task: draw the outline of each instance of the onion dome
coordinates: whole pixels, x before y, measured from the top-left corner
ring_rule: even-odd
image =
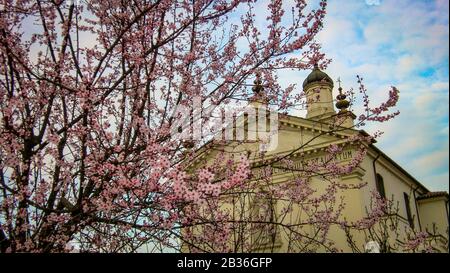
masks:
[[[336,98],[337,99],[336,106],[342,112],[346,111],[350,104],[348,100],[346,100],[346,95],[342,93],[342,88],[340,85],[340,79],[338,79],[339,85],[339,89],[338,87],[339,93]]]
[[[324,72],[320,70],[317,63],[316,63],[313,70],[307,77],[304,81],[303,84],[303,89],[306,90],[306,87],[311,84],[319,82],[328,84],[332,89],[334,85],[334,84],[332,79]]]

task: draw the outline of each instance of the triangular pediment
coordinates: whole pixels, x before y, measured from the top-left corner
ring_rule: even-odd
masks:
[[[274,148],[264,152],[264,160],[269,160],[276,157],[287,155],[294,158],[300,154],[322,152],[331,144],[338,144],[348,143],[348,138],[361,132],[351,129],[339,128],[335,128],[326,123],[301,118],[293,116],[279,115],[278,124],[278,131],[276,136],[271,136],[271,141],[275,142]],[[252,141],[245,140],[241,141],[227,141],[225,142],[211,141],[198,150],[194,160],[189,165],[202,165],[211,161],[223,150],[235,158],[239,158],[242,155],[249,156],[252,161],[259,161],[261,151],[265,148],[261,145],[261,141],[253,140]]]

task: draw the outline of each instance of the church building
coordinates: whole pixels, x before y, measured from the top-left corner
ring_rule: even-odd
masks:
[[[259,234],[262,238],[256,239],[254,234],[245,239],[253,242],[251,248],[246,250],[236,248],[235,251],[268,252],[328,252],[334,249],[345,252],[373,252],[384,251],[403,252],[406,246],[397,247],[398,242],[407,242],[415,234],[433,234],[437,240],[431,244],[441,251],[448,252],[448,247],[443,249],[441,243],[447,244],[449,220],[448,205],[449,196],[447,192],[432,192],[388,156],[389,152],[380,150],[373,141],[365,142],[354,136],[369,136],[366,132],[355,127],[356,117],[349,109],[349,103],[339,84],[337,98],[333,97],[334,81],[316,65],[312,71],[303,82],[303,89],[306,95],[307,113],[305,118],[291,115],[277,114],[277,147],[260,154],[261,144],[256,141],[245,141],[250,127],[248,123],[243,126],[246,131],[244,141],[230,141],[220,144],[220,149],[214,144],[205,145],[194,152],[193,159],[189,161],[189,167],[193,170],[211,165],[221,151],[234,156],[247,155],[251,162],[253,183],[280,185],[294,181],[303,181],[301,177],[309,163],[324,164],[328,161],[327,155],[331,146],[339,147],[339,151],[332,158],[340,164],[350,164],[359,154],[359,147],[364,146],[365,153],[360,163],[349,172],[337,178],[331,178],[336,185],[341,186],[335,193],[339,200],[332,201],[332,208],[322,207],[308,217],[318,217],[319,213],[327,215],[328,210],[340,210],[338,218],[333,219],[333,213],[327,216],[337,223],[328,228],[325,235],[332,244],[326,244],[322,241],[302,248],[303,244],[295,244],[294,240],[313,240],[315,228],[311,221],[307,230],[303,239],[292,235],[293,230],[287,231],[276,227],[272,233]],[[290,216],[281,219],[287,209],[286,200],[278,200],[274,198],[269,201],[256,195],[245,203],[249,215],[253,214],[263,219],[276,219],[283,227],[292,228],[305,217],[301,204],[290,208]],[[379,216],[380,224],[373,225],[371,230],[351,230],[338,224],[340,220],[356,223],[369,216],[374,205],[374,192],[382,200],[388,200],[392,206],[389,216]],[[309,175],[306,180],[312,196],[326,190],[328,184],[324,179],[324,175]],[[258,78],[253,89],[256,95],[250,106],[256,109],[265,108],[267,102],[264,98],[262,82]],[[270,166],[270,182],[263,166]],[[280,164],[276,163],[280,157],[291,162]],[[192,251],[186,245],[184,251]],[[225,200],[223,206],[228,206]],[[299,191],[298,196],[304,194]]]

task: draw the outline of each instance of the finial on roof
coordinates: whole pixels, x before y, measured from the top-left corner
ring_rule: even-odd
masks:
[[[339,94],[342,94],[341,80],[339,76],[337,80],[339,86],[338,89],[339,90]]]
[[[348,100],[346,100],[346,95],[342,93],[341,81],[340,76],[337,81],[339,85],[339,89],[338,87],[339,93],[336,98],[337,99],[336,106],[339,110],[340,108],[340,112],[345,112],[349,106],[349,104],[350,104]]]
[[[261,76],[259,72],[257,72],[256,75],[256,79],[254,80],[254,84],[255,84],[252,89],[255,94],[257,95],[261,94],[264,89],[263,85],[262,84]]]
[[[265,104],[267,104],[269,100],[268,101],[267,95],[264,91],[264,85],[262,84],[261,73],[259,72],[258,71],[255,75],[256,77],[254,81],[254,85],[252,88],[254,94],[252,98],[250,98],[251,101],[260,103]]]

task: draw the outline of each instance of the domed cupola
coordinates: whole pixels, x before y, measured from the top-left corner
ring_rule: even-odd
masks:
[[[320,70],[316,63],[312,72],[306,78],[303,83],[303,89],[306,95],[307,109],[307,113],[306,117],[309,119],[321,120],[329,117],[335,114],[333,103],[333,99],[332,92],[334,86],[333,79],[324,72]]]
[[[303,89],[306,90],[308,86],[309,85],[313,83],[325,83],[331,87],[332,89],[334,85],[334,84],[332,79],[324,72],[320,70],[317,64],[315,64],[314,67],[313,71],[310,73],[304,81],[303,84]]]

